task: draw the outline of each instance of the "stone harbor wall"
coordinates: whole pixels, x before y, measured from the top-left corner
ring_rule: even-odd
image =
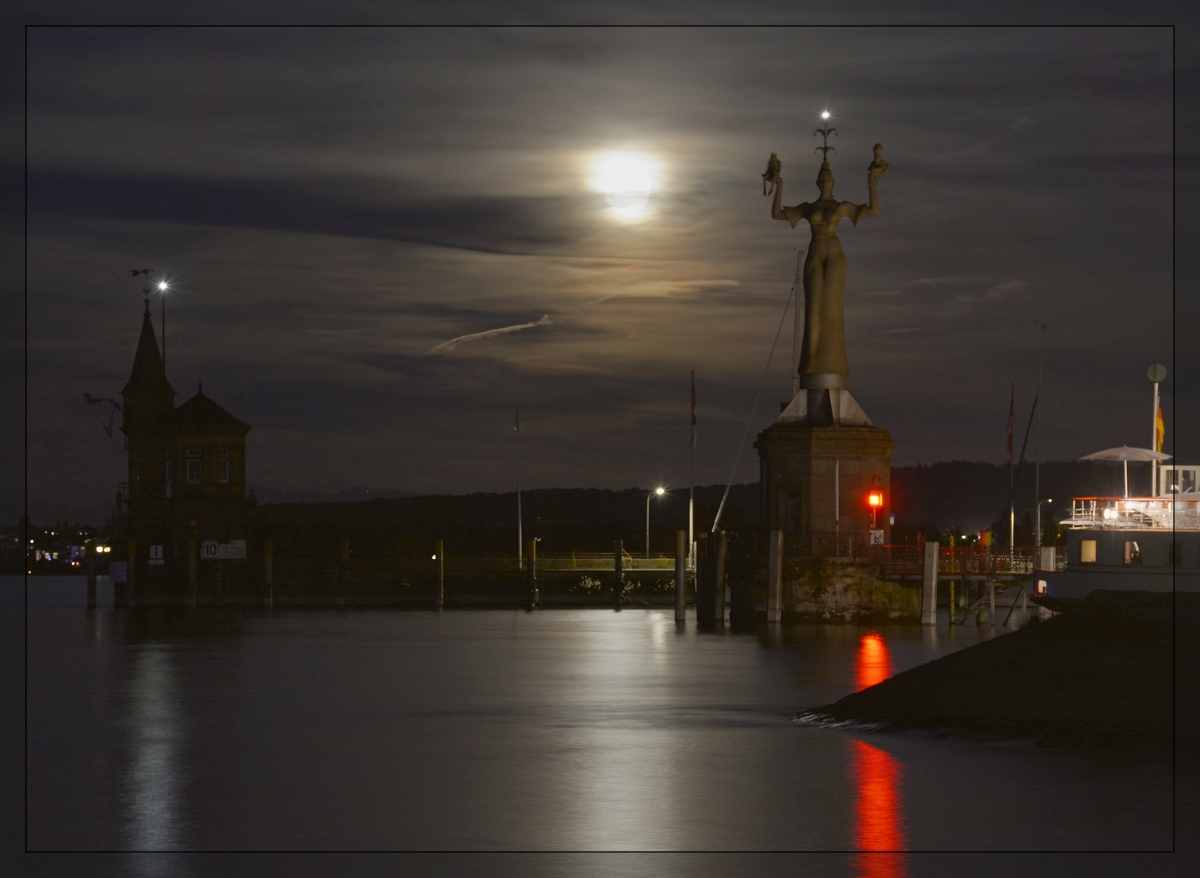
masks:
[[[876,622],[920,622],[920,582],[895,582],[878,579],[880,565],[860,560],[837,558],[804,558],[786,560],[783,573],[783,621]]]

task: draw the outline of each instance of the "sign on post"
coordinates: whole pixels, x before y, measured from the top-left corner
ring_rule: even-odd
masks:
[[[247,557],[246,540],[235,540],[222,543],[215,540],[205,540],[200,543],[200,559],[205,560],[227,560],[244,559]]]
[[[163,545],[149,545],[149,555],[148,564],[155,566],[161,566],[164,564],[163,549]]]
[[[234,540],[224,543],[218,543],[217,556],[220,559],[246,559],[246,544],[244,540]]]

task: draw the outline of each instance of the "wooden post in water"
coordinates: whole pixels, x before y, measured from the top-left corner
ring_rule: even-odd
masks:
[[[924,549],[924,559],[922,591],[921,625],[936,625],[936,595],[938,575],[938,567],[939,543],[926,541]]]
[[[188,576],[189,596],[186,604],[190,607],[197,607],[197,538],[193,536],[188,539]]]
[[[623,545],[621,539],[614,541],[614,582],[613,586],[614,600],[614,608],[619,610],[622,604],[624,585]]]
[[[727,537],[726,531],[720,530],[716,533],[717,547],[713,594],[712,620],[716,624],[723,624],[725,619],[725,608]]]
[[[956,592],[955,588],[956,584],[954,579],[949,580],[949,624],[951,627],[955,625],[956,602]]]
[[[94,610],[96,606],[96,547],[93,540],[88,540],[85,544],[85,560],[87,579],[87,610]]]
[[[263,542],[263,570],[266,593],[264,601],[265,605],[269,608],[273,607],[273,540],[267,537]]]
[[[676,624],[684,624],[686,617],[686,558],[687,554],[686,545],[686,531],[677,529],[676,538],[674,615]]]
[[[712,587],[713,558],[708,533],[703,533],[696,541],[695,572],[695,605],[697,626],[706,630],[712,624],[712,608],[713,604]]]
[[[436,581],[435,609],[439,611],[443,609],[444,605],[444,542],[441,538],[435,541]]]
[[[137,560],[137,544],[135,539],[129,539],[128,544],[127,555],[128,559],[127,564],[127,580],[126,584],[127,602],[127,606],[131,607],[136,606],[137,600],[137,594],[136,590],[137,582],[136,574]]]
[[[537,579],[537,540],[529,540],[526,544],[526,559],[528,575],[528,597],[527,610],[531,611],[537,608],[539,601],[539,595]]]
[[[769,532],[768,590],[767,597],[766,620],[769,624],[777,624],[782,622],[782,574],[783,552],[783,530],[776,529]]]
[[[337,576],[336,607],[343,608],[345,604],[345,581],[350,551],[350,539],[341,539],[340,554]]]

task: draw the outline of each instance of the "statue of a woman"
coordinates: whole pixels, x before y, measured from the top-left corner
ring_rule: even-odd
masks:
[[[839,221],[847,217],[856,225],[861,218],[878,214],[876,182],[890,167],[882,157],[882,145],[875,144],[874,159],[868,170],[869,202],[862,204],[834,200],[834,177],[827,161],[823,162],[816,181],[821,194],[818,200],[789,207],[781,206],[782,186],[780,163],[774,154],[767,170],[774,175],[764,183],[774,183],[773,219],[788,221],[793,228],[802,219],[807,220],[811,228],[811,240],[803,267],[803,285],[805,298],[804,327],[799,366],[802,386],[810,388],[844,387],[848,369],[845,341],[843,302],[847,263],[835,229]]]

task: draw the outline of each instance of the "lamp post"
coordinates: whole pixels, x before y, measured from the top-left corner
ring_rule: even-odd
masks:
[[[656,496],[662,496],[666,493],[665,488],[660,486],[653,491],[648,493],[646,501],[646,528],[645,535],[646,539],[645,546],[645,554],[648,559],[650,556],[649,542],[650,526],[650,500]]]
[[[157,285],[157,289],[160,295],[161,313],[162,358],[165,369],[166,351],[165,318],[165,308],[166,294],[169,289],[168,281],[160,280]]]

